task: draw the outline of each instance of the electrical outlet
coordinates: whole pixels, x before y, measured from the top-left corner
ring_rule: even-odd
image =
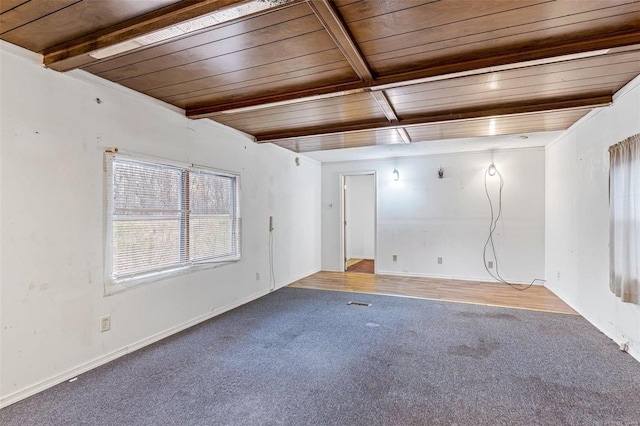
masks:
[[[560,271],[558,271],[557,274],[557,279],[560,280]]]
[[[394,254],[392,257],[393,261],[396,262],[397,260],[397,255]]]
[[[438,264],[442,264],[443,263],[443,259],[442,257],[438,257],[437,260]]]
[[[256,273],[256,281],[259,281],[260,279],[260,275],[257,271]]]
[[[488,261],[488,265],[487,265],[489,269],[492,269],[494,266],[494,262],[492,261]]]
[[[110,315],[108,315],[100,318],[99,329],[100,332],[105,332],[110,330],[111,326],[111,320]]]

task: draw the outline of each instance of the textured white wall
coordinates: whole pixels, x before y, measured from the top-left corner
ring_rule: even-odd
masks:
[[[278,288],[320,269],[320,164],[301,157],[301,165],[296,167],[293,153],[271,145],[256,145],[243,135],[207,120],[189,121],[181,111],[79,71],[66,75],[42,68],[37,57],[11,45],[1,43],[1,186],[2,190],[0,304],[0,403],[9,403],[234,306],[265,294],[269,290],[268,217],[274,215],[275,276]],[[241,173],[242,258],[240,262],[162,280],[107,297],[103,296],[103,156],[106,146]],[[98,321],[102,315],[111,315],[112,331],[98,333]]]
[[[505,178],[503,197],[503,217],[497,229],[496,239],[503,276],[515,282],[529,282],[534,278],[544,278],[544,149],[519,150],[428,156],[322,164],[322,270],[341,270],[340,176],[367,171],[377,171],[377,272],[382,273],[484,280],[491,280],[483,266],[482,249],[488,233],[490,214],[483,183],[484,171],[493,160]],[[400,171],[400,181],[391,180],[394,167]],[[438,179],[437,171],[441,165],[445,170],[445,179]],[[443,264],[436,263],[438,256],[443,258]],[[391,261],[394,254],[398,256],[397,262]]]
[[[346,208],[347,220],[347,258],[373,259],[375,254],[375,175],[346,176],[347,192]]]
[[[640,360],[640,306],[621,302],[609,289],[609,225],[608,182],[609,164],[608,147],[640,131],[640,80],[636,79],[615,97],[614,105],[593,113],[546,149],[546,264],[547,286],[607,335],[619,343],[628,341],[632,355]]]

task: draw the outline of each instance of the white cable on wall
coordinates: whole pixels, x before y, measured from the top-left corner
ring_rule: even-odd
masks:
[[[274,235],[273,218],[274,217],[270,216],[269,221],[269,257],[270,277],[270,285],[269,292],[274,291],[276,286],[276,282],[274,270]]]
[[[493,162],[486,170],[484,174],[484,183],[485,193],[489,203],[491,214],[491,220],[489,230],[489,234],[483,249],[483,260],[484,266],[489,275],[497,281],[504,283],[519,291],[524,291],[531,287],[536,281],[541,282],[546,281],[538,278],[532,280],[530,284],[523,288],[507,281],[500,275],[499,268],[499,264],[493,237],[498,222],[502,214],[502,192],[504,184],[504,180],[502,176],[496,168]],[[498,201],[497,214],[494,208],[493,202],[489,193],[487,182],[487,175],[492,176],[497,175],[499,179]],[[487,265],[487,254],[488,248],[493,256],[495,269],[495,274],[491,271]]]

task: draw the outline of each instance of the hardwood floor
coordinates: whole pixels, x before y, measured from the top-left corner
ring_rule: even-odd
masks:
[[[352,266],[357,263],[363,260],[364,259],[356,258],[351,258],[346,261],[346,266],[348,267]]]
[[[346,272],[353,273],[360,273],[375,274],[375,260],[371,259],[364,259],[350,266],[348,266]]]
[[[391,295],[448,301],[550,312],[578,315],[575,311],[545,287],[541,286],[534,286],[524,291],[518,291],[504,284],[484,282],[396,276],[322,271],[304,278],[289,285],[290,287],[337,291]]]

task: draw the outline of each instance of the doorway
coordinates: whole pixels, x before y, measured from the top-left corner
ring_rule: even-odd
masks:
[[[343,175],[343,221],[344,225],[343,236],[344,271],[374,274],[375,270],[376,213],[376,196],[375,173],[371,172],[355,175]]]

